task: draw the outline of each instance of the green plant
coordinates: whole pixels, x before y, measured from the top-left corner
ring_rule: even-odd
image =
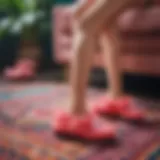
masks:
[[[52,5],[46,0],[0,0],[0,8],[1,12],[5,13],[5,16],[1,17],[0,20],[0,35],[1,37],[5,35],[7,33],[12,34],[16,34],[20,35],[22,39],[30,39],[30,40],[34,37],[36,37],[39,31],[44,32],[50,28],[50,21],[49,16],[50,18],[50,13]]]

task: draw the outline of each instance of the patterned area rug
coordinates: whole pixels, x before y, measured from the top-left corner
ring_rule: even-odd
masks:
[[[124,122],[116,122],[123,130],[123,135],[118,144],[114,146],[93,144],[83,144],[82,142],[61,140],[54,135],[52,128],[52,120],[55,109],[60,108],[66,108],[69,101],[68,90],[68,86],[64,84],[52,83],[45,83],[32,82],[25,84],[0,84],[0,160],[160,160],[160,130],[156,128],[151,128],[144,126],[139,127],[135,125],[128,124]],[[103,95],[103,91],[93,90],[89,90],[88,94],[89,104],[91,104],[99,97]]]

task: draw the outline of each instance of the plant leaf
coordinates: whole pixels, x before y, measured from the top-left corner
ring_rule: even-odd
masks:
[[[10,27],[12,24],[12,19],[8,17],[7,18],[3,18],[0,22],[0,36],[4,35],[6,32],[9,32]]]
[[[16,8],[19,12],[20,13],[29,12],[30,11],[34,11],[36,8],[36,0],[15,0],[12,2]]]
[[[37,4],[36,0],[23,0],[28,11],[34,11],[36,8]]]
[[[43,12],[35,12],[37,13],[33,12],[28,12],[30,13],[26,13],[21,16],[20,21],[23,21],[24,25],[29,26],[31,26],[35,24],[39,19],[43,17]]]
[[[23,21],[19,20],[21,19],[17,19],[13,21],[15,22],[12,24],[11,31],[9,31],[13,34],[21,34],[21,33],[23,29],[23,25],[24,27]]]

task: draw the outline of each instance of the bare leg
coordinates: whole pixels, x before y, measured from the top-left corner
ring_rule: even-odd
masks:
[[[122,96],[123,92],[122,85],[122,73],[120,63],[120,41],[118,35],[115,30],[111,29],[109,30],[101,36],[101,42],[106,62],[105,64],[105,68],[107,75],[107,79],[109,83],[109,94],[113,99]]]
[[[118,34],[112,27],[112,29],[108,29],[107,33],[104,33],[102,37],[101,35],[101,40],[105,55],[106,63],[105,68],[108,76],[110,91],[110,98],[107,98],[107,102],[105,102],[101,105],[95,107],[95,111],[98,113],[103,114],[115,116],[118,116],[125,119],[133,121],[145,121],[147,117],[146,116],[144,111],[139,108],[138,108],[131,103],[131,98],[123,96],[122,83],[122,73],[120,63],[120,41]]]
[[[96,31],[101,30],[105,23],[108,26],[112,25],[116,18],[121,13],[127,8],[135,3],[135,1],[131,0],[123,0],[119,1],[115,0],[102,0],[100,1],[96,1],[89,7],[79,19],[79,20],[81,24],[81,28],[82,26],[84,30],[87,30],[87,32],[94,32],[96,29]]]
[[[89,34],[84,35],[81,33],[77,33],[77,36],[75,42],[75,55],[73,60],[72,69],[72,75],[71,79],[72,89],[72,105],[70,109],[70,113],[63,113],[63,112],[58,115],[54,122],[54,128],[56,132],[62,135],[74,136],[75,137],[81,138],[85,140],[99,140],[106,139],[104,140],[116,139],[117,137],[117,129],[113,124],[108,126],[108,124],[106,125],[101,121],[97,123],[102,127],[95,125],[95,121],[97,121],[97,117],[94,116],[90,116],[90,113],[87,113],[86,108],[85,100],[88,76],[89,75],[89,71],[91,67],[92,57],[94,51],[94,41],[96,40],[94,36]]]
[[[91,67],[91,63],[92,55],[94,52],[95,37],[93,36],[99,32],[103,25],[105,21],[110,22],[114,16],[122,11],[126,6],[130,5],[132,1],[130,0],[124,0],[117,3],[117,0],[113,1],[114,0],[109,1],[103,0],[102,2],[96,1],[89,9],[85,14],[81,16],[79,24],[82,29],[83,32],[78,31],[75,39],[74,50],[74,57],[72,67],[71,77],[72,93],[72,107],[71,111],[75,114],[82,114],[86,112],[86,108],[85,99],[86,96],[85,91],[87,87],[87,86],[89,71]],[[120,92],[118,88],[119,86],[118,82],[119,83],[118,77],[119,75],[115,63],[111,62],[110,61],[110,66],[111,66],[109,70],[110,77],[111,87],[114,93],[113,94]],[[115,48],[111,46],[110,50],[118,49],[115,46]],[[111,55],[110,59],[114,59]],[[109,52],[114,52],[115,54],[115,51],[111,51]],[[114,80],[113,82],[113,78],[114,76]],[[105,48],[105,43],[104,46]]]
[[[95,37],[103,26],[107,18],[107,23],[109,24],[114,16],[125,6],[126,6],[126,2],[130,2],[133,0],[126,0],[122,3],[118,3],[122,1],[112,0],[103,0],[104,4],[98,4],[98,8],[96,2],[92,9],[94,9],[86,13],[86,17],[79,17],[78,22],[76,33],[74,48],[74,56],[73,60],[71,77],[72,95],[72,104],[70,110],[72,114],[64,113],[60,113],[55,120],[55,130],[60,133],[65,133],[69,135],[80,136],[81,138],[97,140],[104,139],[110,139],[116,138],[116,128],[108,127],[107,125],[103,127],[99,127],[95,126],[95,120],[94,116],[89,116],[89,114],[85,114],[86,112],[86,107],[85,100],[87,84],[88,77],[91,66],[92,59],[92,55],[95,51],[94,46],[96,38]],[[80,115],[82,116],[75,116]],[[105,19],[104,17],[105,14]]]
[[[91,67],[93,54],[94,50],[95,42],[94,36],[83,35],[83,33],[77,33],[76,37],[75,38],[74,50],[74,54],[71,73],[72,100],[71,111],[74,114],[84,114],[86,111],[86,101],[85,103],[87,85],[88,81],[89,73]]]

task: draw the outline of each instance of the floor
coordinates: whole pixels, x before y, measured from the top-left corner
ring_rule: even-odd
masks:
[[[40,76],[39,80],[23,83],[25,82],[6,82],[1,79],[0,86],[0,160],[19,160],[23,159],[30,160],[81,160],[149,160],[158,160],[160,157],[160,132],[159,127],[141,126],[120,120],[113,120],[114,124],[120,129],[120,136],[116,144],[107,144],[103,145],[99,144],[88,144],[77,141],[63,140],[58,138],[54,133],[54,128],[52,127],[54,111],[58,109],[64,109],[68,107],[69,99],[69,86],[65,83],[53,81],[46,78],[48,76]],[[88,89],[88,103],[91,105],[104,94],[104,91],[99,89]],[[159,108],[160,102],[150,99],[141,99],[135,97],[134,102],[145,106]]]

